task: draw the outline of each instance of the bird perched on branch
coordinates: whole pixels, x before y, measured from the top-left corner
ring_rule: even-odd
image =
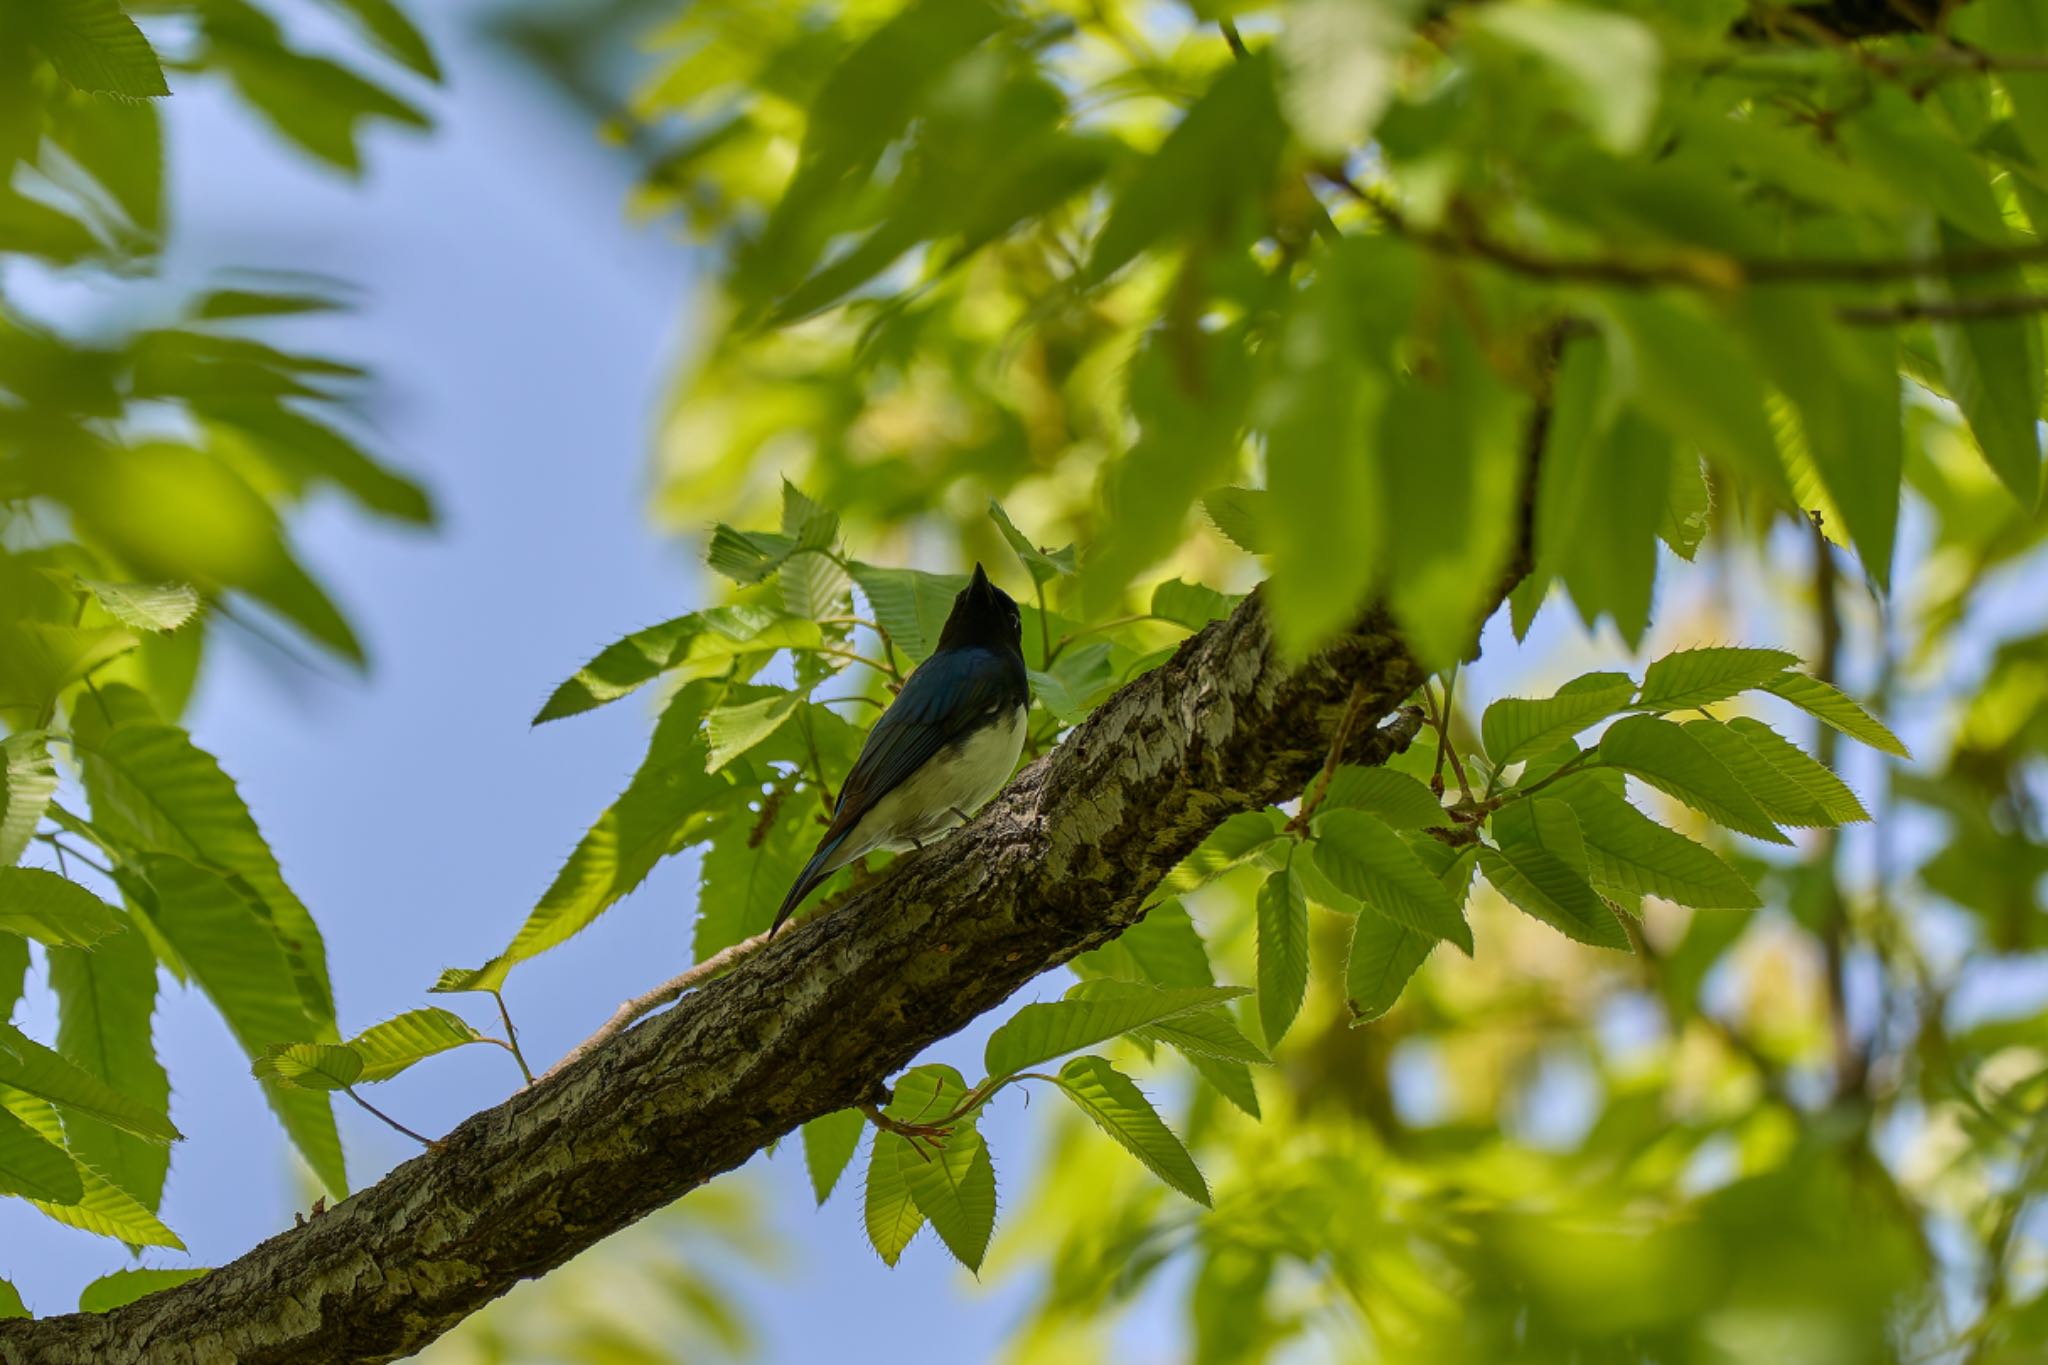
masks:
[[[771,938],[808,894],[835,871],[874,850],[903,851],[957,826],[1004,785],[1016,765],[1025,734],[1029,688],[1021,646],[1021,615],[1013,598],[992,584],[978,563],[969,583],[956,597],[933,654],[918,665],[869,735],[840,792],[830,825],[782,904],[770,929]]]

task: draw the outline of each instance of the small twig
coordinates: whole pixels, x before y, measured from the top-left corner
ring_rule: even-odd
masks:
[[[1844,306],[1836,310],[1837,319],[1847,324],[1858,326],[1891,326],[1926,320],[1966,320],[2025,316],[2048,311],[2048,295],[2008,295],[1945,300],[1906,300],[1884,305]]]
[[[430,1149],[438,1149],[441,1145],[437,1140],[426,1137],[412,1130],[377,1108],[359,1095],[352,1086],[344,1086],[342,1091],[368,1112],[395,1130]]]
[[[512,1053],[524,1077],[526,1085],[531,1086],[535,1079],[519,1045],[518,1031],[500,990],[490,990],[490,994],[497,1004],[507,1035],[503,1045]]]
[[[40,833],[34,836],[38,841],[49,845],[56,852],[61,870],[66,854],[110,879],[115,876],[112,868],[95,861],[77,849],[62,842],[57,835],[49,833]]]
[[[1219,26],[1228,45],[1234,56],[1240,59],[1248,57],[1248,49],[1233,21],[1228,18],[1224,18],[1219,21]]]
[[[1325,797],[1336,770],[1348,745],[1366,698],[1366,690],[1363,681],[1356,681],[1315,787],[1285,827],[1287,832],[1299,836],[1305,831],[1317,808]]]
[[[691,989],[729,969],[764,946],[769,940],[769,931],[764,931],[724,949],[649,991],[623,1002],[608,1021],[540,1076],[540,1081],[546,1081],[624,1031],[641,1018],[674,1001]]]
[[[1469,806],[1473,800],[1467,778],[1450,733],[1455,684],[1458,670],[1454,664],[1445,680],[1439,716],[1439,738],[1442,752],[1447,755],[1464,802]]]
[[[863,664],[901,684],[902,676],[893,661],[879,661],[857,652],[826,645],[805,645],[793,647],[800,652],[816,653],[845,660],[852,663]]]

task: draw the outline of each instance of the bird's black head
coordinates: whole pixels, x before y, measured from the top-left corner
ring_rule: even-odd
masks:
[[[970,582],[956,597],[938,641],[938,650],[977,647],[1021,655],[1021,615],[1016,602],[988,579],[978,562]]]

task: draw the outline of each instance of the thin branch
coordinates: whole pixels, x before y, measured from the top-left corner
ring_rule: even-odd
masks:
[[[1926,320],[1967,320],[2026,316],[2048,311],[2048,295],[2006,295],[1943,300],[1904,300],[1884,305],[1844,306],[1836,310],[1837,319],[1847,324],[1858,326],[1894,326]]]
[[[87,856],[77,849],[62,842],[57,835],[49,833],[39,833],[34,836],[37,841],[47,844],[57,853],[61,863],[66,854],[110,879],[114,877],[113,869]]]
[[[767,944],[770,933],[764,931],[726,948],[652,989],[622,1003],[606,1023],[541,1075],[540,1080],[545,1081],[555,1076],[630,1027],[641,1018],[673,1002],[690,990],[725,972]]]
[[[1992,273],[2017,265],[2048,263],[2048,240],[1960,252],[1891,257],[1776,256],[1745,257],[1701,249],[1660,259],[1555,256],[1492,236],[1474,224],[1429,228],[1413,223],[1385,193],[1360,184],[1340,166],[1326,164],[1317,167],[1316,174],[1360,202],[1387,230],[1439,254],[1480,258],[1528,278],[1637,288],[1675,286],[1725,294],[1750,284],[1813,282],[1872,284]]]
[[[1297,813],[1286,824],[1286,831],[1299,836],[1306,830],[1316,810],[1325,798],[1337,767],[1348,744],[1366,699],[1366,692],[1362,682],[1354,682],[1345,710],[1314,789],[1303,802]]]

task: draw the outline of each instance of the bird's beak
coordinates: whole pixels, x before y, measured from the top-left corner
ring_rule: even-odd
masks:
[[[985,573],[983,566],[977,561],[969,587],[977,596],[983,596],[987,594],[992,586]]]

